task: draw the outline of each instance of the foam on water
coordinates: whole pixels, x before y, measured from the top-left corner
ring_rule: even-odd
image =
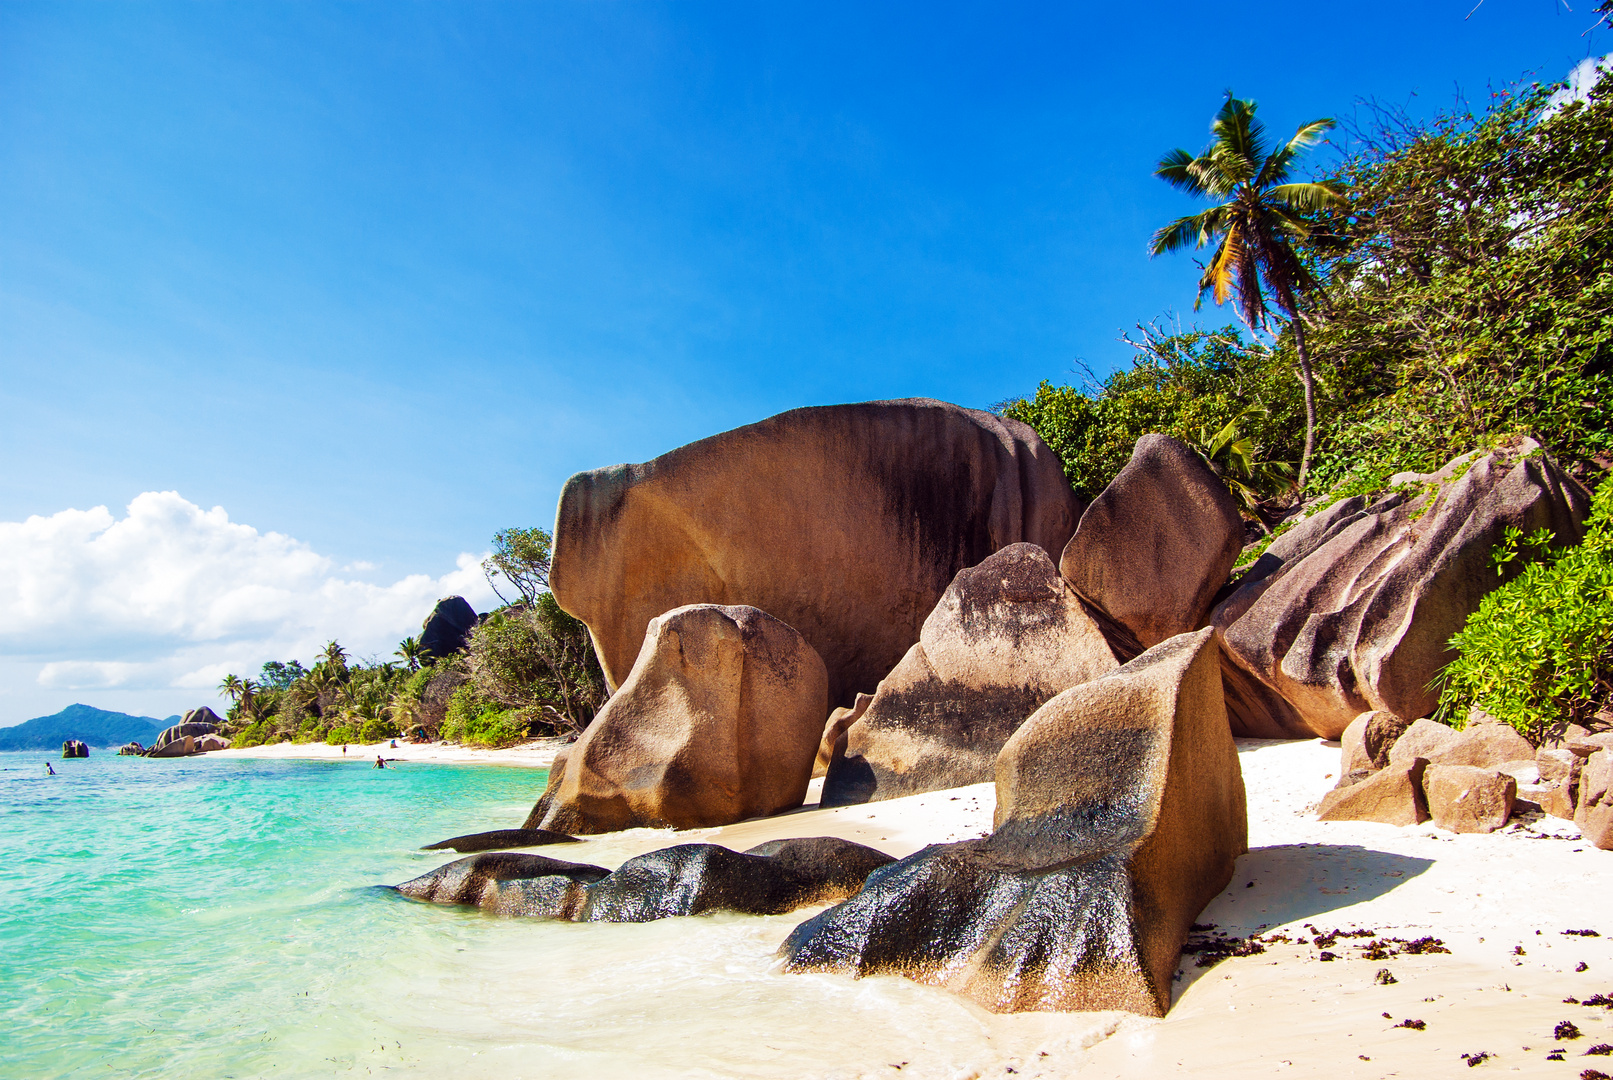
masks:
[[[952,995],[896,978],[862,979],[778,974],[773,952],[806,912],[771,918],[713,916],[614,926],[495,919],[470,910],[411,903],[376,887],[415,877],[452,854],[416,850],[447,835],[519,823],[545,779],[540,769],[410,764],[379,771],[362,762],[118,758],[99,750],[89,760],[59,761],[44,753],[0,754],[0,948],[0,1030],[5,1031],[0,1073],[6,1076],[322,1076],[340,1073],[522,1077],[850,1077],[890,1075],[968,1077],[1036,1058],[1040,1047],[1078,1045],[1115,1022],[1105,1014],[994,1016]]]

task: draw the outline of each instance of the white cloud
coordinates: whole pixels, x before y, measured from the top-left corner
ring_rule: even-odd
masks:
[[[437,598],[458,593],[481,611],[495,602],[474,554],[460,554],[456,568],[438,576],[412,574],[390,584],[376,584],[345,576],[371,567],[362,561],[342,566],[291,537],[231,521],[222,506],[205,511],[174,492],[147,492],[135,498],[120,519],[103,507],[0,523],[0,654],[37,664],[37,685],[58,690],[109,688],[212,690],[227,671],[248,675],[269,659],[311,658],[327,639],[338,638],[355,655],[389,655],[402,637],[415,632]]]
[[[1543,115],[1549,117],[1571,102],[1588,100],[1589,94],[1606,72],[1613,68],[1613,54],[1601,58],[1589,57],[1577,64],[1568,74],[1565,88],[1552,94],[1543,111]]]

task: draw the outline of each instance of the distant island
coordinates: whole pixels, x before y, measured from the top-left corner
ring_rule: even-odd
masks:
[[[149,745],[164,728],[180,721],[178,715],[162,720],[99,709],[82,704],[73,704],[53,715],[34,718],[10,727],[0,728],[0,751],[47,750],[57,749],[68,739],[81,740],[93,747],[114,747],[134,741]]]

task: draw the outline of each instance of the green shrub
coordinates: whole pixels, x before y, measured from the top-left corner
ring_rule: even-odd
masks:
[[[332,727],[325,735],[325,742],[330,745],[343,744],[353,744],[361,741],[359,737],[360,733],[358,728],[344,721]]]
[[[360,731],[361,741],[367,743],[373,743],[397,737],[399,733],[397,726],[391,721],[383,718],[373,718],[365,721]]]
[[[1461,654],[1442,671],[1440,719],[1459,727],[1473,703],[1514,727],[1534,744],[1560,733],[1569,723],[1585,721],[1613,700],[1613,483],[1604,483],[1593,500],[1587,535],[1581,545],[1552,549],[1545,529],[1527,538],[1512,528],[1492,557],[1496,574],[1507,574],[1519,560],[1529,560],[1519,575],[1489,594],[1450,644]]]
[[[494,747],[508,746],[527,738],[529,724],[525,710],[504,708],[479,692],[473,683],[466,683],[456,690],[450,701],[440,734],[444,740],[475,746]]]
[[[232,739],[232,748],[245,748],[263,745],[271,741],[273,733],[271,728],[264,722],[260,721],[247,726],[239,731]]]

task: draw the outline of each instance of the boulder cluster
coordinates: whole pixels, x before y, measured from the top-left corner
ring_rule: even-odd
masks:
[[[1431,820],[1439,827],[1456,832],[1492,832],[1503,827],[1516,812],[1532,811],[1575,821],[1585,838],[1599,847],[1613,849],[1613,732],[1595,733],[1573,726],[1562,736],[1536,749],[1512,728],[1474,709],[1462,731],[1427,719],[1409,721],[1382,710],[1361,714],[1345,730],[1341,739],[1341,780],[1323,799],[1318,813],[1322,820],[1361,820],[1408,826]]]
[[[232,741],[222,734],[223,720],[207,706],[187,711],[179,724],[164,729],[143,753],[147,757],[166,758],[191,756],[215,750],[227,749]]]
[[[839,900],[798,928],[781,949],[786,970],[892,972],[950,988],[994,1010],[1121,1008],[1158,1016],[1169,1005],[1171,977],[1193,918],[1228,881],[1247,842],[1245,794],[1233,736],[1337,738],[1347,733],[1351,777],[1328,806],[1367,806],[1355,816],[1488,821],[1517,800],[1516,750],[1475,727],[1451,738],[1513,756],[1493,765],[1515,785],[1479,783],[1491,759],[1424,748],[1427,727],[1394,720],[1430,711],[1429,682],[1449,657],[1445,644],[1498,580],[1488,556],[1507,528],[1552,528],[1563,543],[1581,536],[1586,493],[1531,445],[1462,460],[1431,476],[1397,477],[1393,494],[1371,503],[1356,498],[1310,514],[1228,584],[1244,544],[1244,524],[1226,487],[1193,449],[1160,434],[1139,439],[1129,465],[1088,505],[1070,488],[1055,457],[1027,425],[935,401],[907,400],[797,410],[683,447],[653,461],[577,474],[560,495],[550,583],[559,605],[588,624],[613,696],[562,757],[519,835],[560,838],[637,827],[706,828],[801,806],[811,776],[823,776],[823,805],[849,805],[993,780],[998,807],[990,836],[927,848],[899,861],[818,839],[740,853],[709,845],[677,845],[609,871],[534,855],[482,852],[398,887],[407,896],[503,912],[587,921],[631,921],[714,909],[771,912]],[[1581,765],[1572,797],[1591,814],[1611,814],[1602,753]]]

